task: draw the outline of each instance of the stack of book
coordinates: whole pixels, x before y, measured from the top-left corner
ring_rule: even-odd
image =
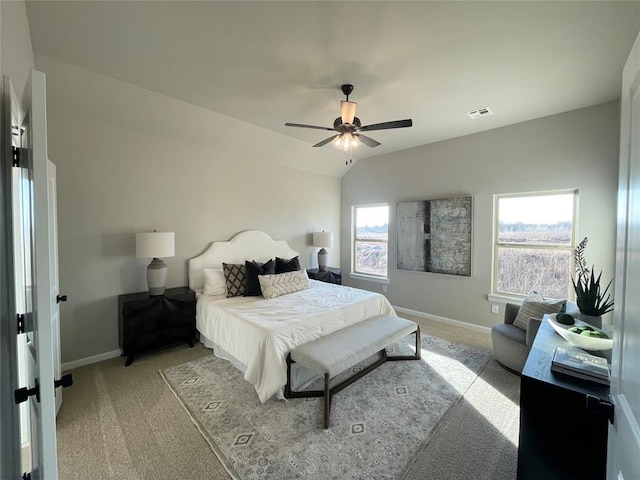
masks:
[[[610,385],[610,372],[607,359],[589,354],[577,348],[570,350],[561,347],[557,347],[554,352],[551,367],[552,371],[595,382],[606,385]]]

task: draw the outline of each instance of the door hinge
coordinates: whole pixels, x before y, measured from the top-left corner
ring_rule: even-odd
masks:
[[[34,387],[30,389],[23,387],[14,391],[15,403],[18,404],[22,403],[28,400],[30,397],[35,395],[37,402],[40,402],[40,397],[39,384],[36,378],[36,383]]]
[[[25,333],[25,315],[23,314],[17,314],[17,333],[20,334]]]
[[[23,167],[24,165],[24,151],[25,149],[23,148],[12,146],[12,150],[13,166],[16,167]]]
[[[603,415],[608,419],[612,425],[614,421],[614,413],[615,409],[614,405],[611,401],[605,400],[595,396],[587,394],[586,399],[586,408],[596,413]]]

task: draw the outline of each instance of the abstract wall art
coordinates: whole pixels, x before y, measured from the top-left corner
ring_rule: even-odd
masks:
[[[459,196],[452,198],[399,202],[397,208],[397,269],[465,276],[471,276],[472,214],[472,196]]]

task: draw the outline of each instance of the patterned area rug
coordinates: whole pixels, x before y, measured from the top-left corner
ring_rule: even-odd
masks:
[[[243,480],[264,479],[401,479],[431,438],[446,415],[471,385],[490,358],[490,353],[473,347],[453,344],[435,337],[422,335],[422,360],[387,362],[340,392],[333,397],[329,430],[322,429],[323,407],[322,398],[295,399],[287,401],[272,399],[261,405],[254,389],[230,363],[212,356],[167,369],[162,374],[232,477]],[[386,350],[391,354],[410,354],[414,336]],[[353,368],[353,372],[365,366],[365,362]]]

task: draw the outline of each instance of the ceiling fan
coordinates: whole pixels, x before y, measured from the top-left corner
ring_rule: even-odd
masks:
[[[361,133],[370,131],[410,127],[412,126],[412,119],[392,121],[362,126],[359,118],[355,116],[357,103],[349,101],[349,95],[353,92],[354,86],[350,84],[345,84],[341,86],[341,90],[346,97],[346,101],[341,101],[341,116],[335,119],[332,127],[325,127],[294,123],[285,123],[285,126],[316,129],[332,131],[336,131],[336,134],[313,145],[313,147],[320,147],[332,142],[339,148],[348,152],[357,147],[362,143],[370,147],[378,147],[381,143]]]

